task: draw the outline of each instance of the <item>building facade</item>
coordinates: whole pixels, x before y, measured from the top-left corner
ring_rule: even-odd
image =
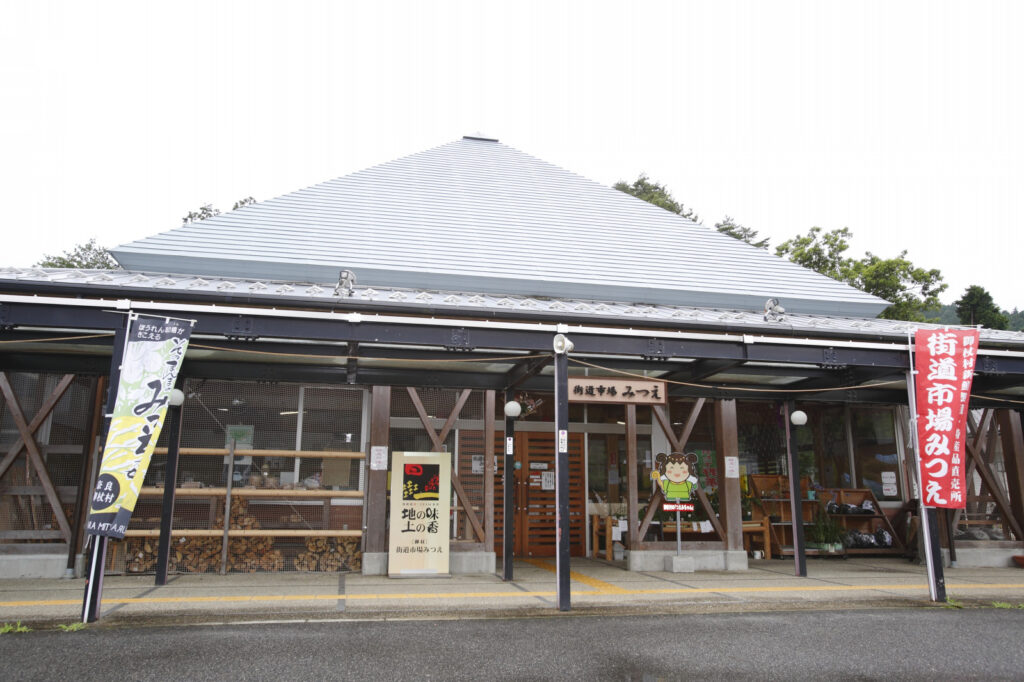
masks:
[[[614,555],[618,543],[629,568],[649,571],[675,550],[676,530],[699,568],[745,569],[749,550],[792,552],[794,517],[813,535],[838,524],[846,537],[877,536],[876,544],[844,548],[901,555],[913,551],[914,469],[907,403],[908,337],[915,325],[875,318],[886,302],[488,139],[468,138],[113,249],[125,271],[0,270],[0,367],[5,405],[0,433],[0,546],[7,554],[48,556],[51,567],[73,568],[83,545],[83,524],[128,311],[196,321],[179,384],[187,398],[165,427],[127,537],[113,550],[109,570],[143,572],[156,569],[166,488],[174,490],[168,560],[171,571],[344,570],[384,573],[388,563],[388,464],[391,452],[448,452],[452,463],[451,571],[492,571],[499,556],[549,556],[556,550],[554,338],[570,338],[569,375],[581,392],[569,396],[567,453],[571,554]],[[983,330],[970,416],[969,509],[945,519],[945,537],[962,561],[1006,563],[1024,538],[1024,454],[1019,409],[1024,391],[1024,334]],[[694,507],[679,528],[660,507],[658,454],[693,454]],[[587,401],[584,384],[606,390],[623,382],[659,382],[664,401]],[[866,500],[876,513],[827,515],[827,502],[863,508]],[[519,418],[506,419],[503,407],[513,401],[522,408]],[[790,426],[796,410],[807,414],[807,426]],[[792,467],[799,504],[787,493]]]

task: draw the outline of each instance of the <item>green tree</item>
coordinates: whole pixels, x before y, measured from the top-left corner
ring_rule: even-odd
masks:
[[[643,172],[634,183],[628,184],[623,181],[617,182],[613,188],[626,193],[670,211],[695,222],[700,223],[700,217],[691,209],[686,208],[682,203],[676,201],[666,187],[649,179]]]
[[[102,269],[106,270],[121,269],[105,247],[99,246],[94,238],[83,244],[78,245],[58,256],[47,255],[35,265],[38,267],[88,269]]]
[[[776,254],[834,279],[847,281],[854,261],[844,255],[849,246],[849,241],[852,237],[852,232],[846,227],[825,233],[821,227],[812,227],[806,235],[794,237],[777,246],[775,250]]]
[[[768,237],[757,241],[758,232],[748,227],[737,224],[730,216],[726,215],[721,222],[716,223],[715,227],[718,231],[762,249],[768,249],[769,243]]]
[[[937,316],[930,317],[928,321],[939,324],[952,325],[956,325],[960,324],[955,308],[954,304],[947,304],[940,306]]]
[[[992,329],[1006,329],[1009,323],[1009,316],[1000,311],[989,292],[979,285],[972,285],[967,288],[962,296],[954,304],[960,323],[966,325],[980,325]]]
[[[1014,331],[1024,331],[1024,312],[1015,307],[1012,312],[1008,312],[1004,311],[1008,318],[1008,322],[1007,329]]]
[[[881,313],[880,318],[915,321],[926,321],[928,313],[938,312],[941,304],[938,297],[949,286],[942,281],[941,271],[935,269],[927,270],[916,266],[906,259],[907,251],[903,250],[896,258],[884,259],[868,252],[863,259],[853,262],[847,276],[847,281],[855,287],[893,303]]]
[[[906,258],[906,250],[894,258],[885,259],[870,253],[858,260],[845,256],[853,233],[846,227],[825,232],[819,227],[812,227],[806,235],[794,237],[776,247],[776,254],[886,300],[892,303],[879,317],[913,321],[925,321],[928,313],[937,313],[940,309],[939,296],[947,287],[939,270],[918,268]]]
[[[235,202],[231,210],[237,210],[242,207],[256,203],[256,200],[252,196],[248,196]]]

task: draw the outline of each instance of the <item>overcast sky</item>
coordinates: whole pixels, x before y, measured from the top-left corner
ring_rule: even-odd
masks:
[[[777,243],[812,226],[852,228],[852,255],[894,256],[905,248],[916,265],[940,269],[950,286],[943,299],[950,303],[971,283],[987,287],[1002,308],[1024,307],[1020,256],[1024,240],[1019,204],[1024,181],[1024,2],[621,2],[188,2],[3,1],[0,5],[0,169],[4,219],[0,266],[28,266],[92,237],[109,247],[178,226],[185,212],[209,202],[223,210],[248,194],[262,200],[478,132],[606,185],[647,172],[711,225],[727,214]]]

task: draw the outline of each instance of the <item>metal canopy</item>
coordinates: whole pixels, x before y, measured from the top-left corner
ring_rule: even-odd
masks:
[[[786,338],[781,336],[693,333],[680,330],[623,328],[451,318],[399,317],[257,308],[243,310],[186,303],[131,303],[131,310],[196,319],[197,323],[183,375],[200,377],[444,387],[543,390],[551,388],[551,378],[540,374],[551,359],[551,339],[558,329],[571,336],[575,345],[569,372],[602,374],[622,372],[669,380],[671,395],[755,399],[901,403],[906,399],[904,376],[908,362],[905,344],[843,341],[826,338]],[[43,300],[11,295],[0,297],[0,369],[108,373],[111,333],[119,324],[127,303],[81,299]],[[983,352],[974,391],[980,406],[993,404],[983,399],[984,394],[1011,396],[1024,385],[1024,352],[1000,350]]]

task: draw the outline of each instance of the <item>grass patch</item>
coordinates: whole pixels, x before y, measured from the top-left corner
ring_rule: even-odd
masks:
[[[75,622],[67,625],[63,624],[59,624],[56,626],[60,631],[65,632],[77,632],[85,629],[86,625],[84,622]]]
[[[26,633],[31,631],[30,627],[22,625],[20,620],[14,624],[10,623],[4,623],[0,628],[0,635],[11,633]]]
[[[1011,603],[1005,602],[992,602],[992,607],[998,609],[1011,609],[1016,608]]]
[[[964,607],[963,603],[952,598],[947,598],[944,608],[955,609],[963,609]]]

